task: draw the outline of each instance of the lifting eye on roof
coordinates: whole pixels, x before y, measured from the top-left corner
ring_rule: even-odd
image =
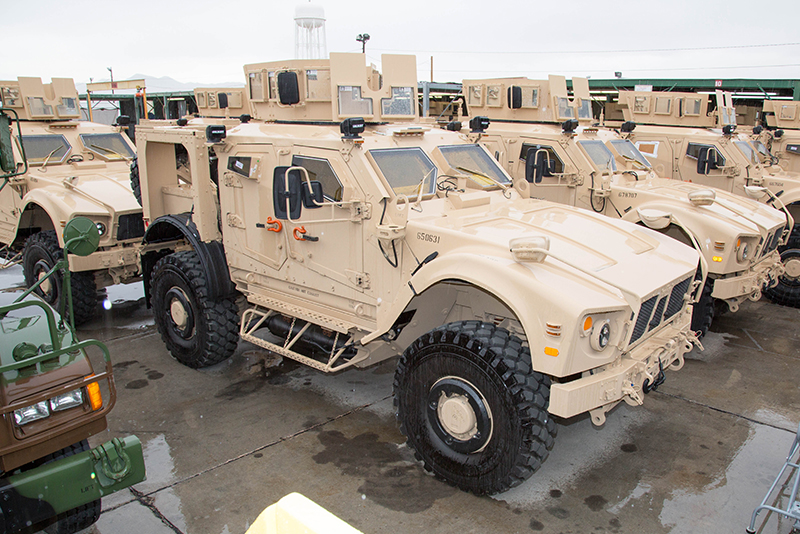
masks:
[[[472,133],[482,133],[489,127],[490,121],[488,117],[480,116],[476,116],[469,121],[469,125]]]
[[[225,125],[209,125],[206,129],[206,136],[207,140],[211,143],[219,143],[226,138],[226,129]]]
[[[446,130],[449,131],[453,131],[457,132],[461,130],[462,126],[461,122],[459,121],[450,121],[446,126]]]
[[[754,129],[752,130],[753,134],[758,135],[763,131],[763,127],[762,125],[758,125],[752,128]]]
[[[365,128],[365,123],[363,118],[359,117],[351,117],[353,118],[348,118],[342,121],[340,125],[340,129],[344,139],[356,139],[360,138],[360,134],[364,132]]]
[[[621,126],[621,132],[625,133],[629,133],[633,132],[637,124],[633,121],[625,121]]]
[[[722,130],[723,134],[727,136],[729,136],[733,134],[736,128],[736,125],[728,124],[730,125],[725,125]]]
[[[577,128],[579,124],[578,120],[574,119],[568,119],[562,123],[562,129],[564,133],[571,133]]]

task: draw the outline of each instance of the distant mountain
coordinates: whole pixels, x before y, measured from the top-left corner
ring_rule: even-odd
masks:
[[[241,87],[245,84],[238,82],[214,83],[180,82],[168,76],[156,77],[138,73],[124,79],[129,80],[144,79],[147,93],[155,93],[179,91],[191,91],[196,87]],[[86,83],[76,83],[77,91],[82,94],[86,92]],[[109,81],[107,80],[96,80],[99,81]]]

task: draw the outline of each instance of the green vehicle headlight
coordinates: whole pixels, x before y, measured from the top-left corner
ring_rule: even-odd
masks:
[[[50,414],[47,401],[43,401],[33,405],[20,409],[14,411],[14,418],[17,425],[21,426],[40,419],[47,418]]]
[[[49,400],[50,410],[54,412],[68,409],[82,405],[83,401],[83,397],[82,390],[79,389],[54,397]]]

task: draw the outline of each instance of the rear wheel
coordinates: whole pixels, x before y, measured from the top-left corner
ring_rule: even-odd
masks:
[[[779,249],[782,261],[786,270],[785,274],[779,277],[778,282],[774,287],[765,287],[764,294],[775,303],[793,307],[800,308],[800,225],[795,225],[791,235],[787,243]]]
[[[426,469],[459,488],[478,494],[498,493],[518,485],[532,475],[544,462],[553,446],[557,427],[547,411],[550,381],[547,377],[532,371],[530,353],[520,340],[506,331],[491,324],[474,321],[447,324],[428,332],[407,348],[398,364],[394,384],[395,405],[402,431]]]
[[[58,243],[55,231],[48,230],[36,233],[28,238],[23,249],[23,270],[26,286],[30,287],[49,272],[63,256],[63,252]],[[81,324],[93,318],[96,312],[98,297],[93,272],[70,272],[74,319],[75,324]],[[36,293],[57,310],[60,310],[61,300],[66,297],[62,290],[63,280],[61,273],[56,273],[39,287]],[[65,315],[69,313],[65,305]]]
[[[180,362],[192,368],[206,367],[223,361],[232,355],[238,343],[239,318],[235,301],[231,298],[212,299],[208,297],[209,291],[208,282],[198,256],[195,251],[182,251],[165,256],[156,263],[152,273],[151,292],[155,322],[163,340],[171,354]]]

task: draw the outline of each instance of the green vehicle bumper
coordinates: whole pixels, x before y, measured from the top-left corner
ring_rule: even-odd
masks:
[[[53,518],[58,515],[145,480],[145,468],[141,443],[135,435],[122,438],[116,438],[92,449],[16,474],[0,478],[0,526],[5,526],[4,532],[11,533]]]

